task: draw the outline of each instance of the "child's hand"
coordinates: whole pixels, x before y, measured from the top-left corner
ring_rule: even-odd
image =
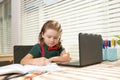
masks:
[[[43,57],[39,58],[34,59],[33,63],[36,65],[44,66],[50,63],[50,62],[47,58]]]
[[[41,59],[40,63],[43,67],[44,66],[50,63],[49,59],[48,59],[44,57],[39,58]]]

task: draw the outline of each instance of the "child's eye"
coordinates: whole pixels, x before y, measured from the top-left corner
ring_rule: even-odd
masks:
[[[51,36],[48,36],[48,38],[51,38]]]
[[[58,37],[54,37],[54,39],[58,39]]]

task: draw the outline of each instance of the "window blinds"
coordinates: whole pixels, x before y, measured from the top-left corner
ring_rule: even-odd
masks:
[[[120,1],[118,0],[61,0],[58,2],[57,3],[48,5],[43,2],[43,0],[23,0],[22,10],[22,31],[23,35],[22,39],[24,44],[29,43],[33,43],[32,40],[36,41],[38,36],[37,37],[39,30],[38,31],[39,21],[40,21],[38,17],[39,16],[41,16],[44,23],[45,22],[48,20],[53,19],[57,20],[61,23],[63,31],[62,38],[62,42],[64,47],[69,51],[72,56],[78,56],[78,34],[79,32],[86,33],[94,33],[101,34],[103,37],[103,39],[109,39],[115,35],[118,34],[120,34],[120,15]],[[36,4],[40,6],[38,6],[34,5]],[[36,39],[33,39],[34,38]]]
[[[72,56],[77,56],[78,50],[78,34],[79,32],[86,33],[94,33],[101,34],[103,37],[104,38],[108,39],[112,37],[116,34],[120,34],[120,26],[119,28],[120,22],[119,24],[120,18],[120,1],[118,0],[62,0],[61,2],[51,5],[45,5],[43,2],[44,6],[44,21],[51,19],[54,19],[59,21],[62,25],[63,30],[63,34],[62,38],[64,46],[67,48],[70,53],[72,53]]]
[[[0,3],[0,53],[1,53],[3,49],[2,46],[3,48],[2,43],[2,12],[1,14],[2,10],[2,5]]]
[[[12,51],[11,40],[11,0],[4,0],[6,1],[2,1],[0,4],[0,54],[2,53],[6,54],[4,53],[11,53],[12,52],[11,49]]]
[[[50,19],[54,19],[59,21],[62,25],[63,32],[62,37],[63,42],[61,43],[65,44],[63,46],[68,50],[72,57],[73,56],[75,57],[72,59],[76,59],[76,56],[78,56],[79,49],[78,48],[78,34],[79,32],[86,33],[95,33],[102,34],[103,30],[103,27],[104,29],[106,23],[105,22],[107,18],[105,16],[108,14],[104,11],[106,11],[106,1],[104,0],[80,0],[82,1],[78,0],[62,0],[62,1],[53,5],[44,5],[44,19],[45,21]]]
[[[21,9],[22,13],[22,31],[21,29],[22,33],[22,36],[21,34],[22,38],[22,44],[25,44],[23,45],[28,44],[32,44],[32,45],[36,43],[38,40],[38,34],[40,30],[39,29],[39,9],[40,1],[38,0],[22,0],[22,11]]]
[[[120,1],[118,0],[108,0],[106,4],[107,10],[107,22],[106,20],[107,24],[106,26],[105,26],[103,31],[104,35],[103,35],[105,38],[109,38],[110,36],[110,38],[114,36],[115,35],[120,35]]]

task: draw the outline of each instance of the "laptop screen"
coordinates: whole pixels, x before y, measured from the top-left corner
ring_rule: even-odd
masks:
[[[97,63],[102,61],[102,39],[101,35],[93,34],[88,34],[86,33],[82,34],[84,33],[79,33],[79,48],[80,60],[80,64],[83,65],[87,65]]]
[[[83,33],[79,33],[78,38],[78,42],[79,48],[76,48],[80,51],[77,53],[75,53],[79,55],[75,57],[77,58],[76,61],[72,60],[74,61],[62,63],[58,63],[59,65],[68,66],[73,66],[77,67],[90,65],[93,64],[102,62],[102,39],[101,35],[91,34]],[[72,55],[71,56],[73,59]]]

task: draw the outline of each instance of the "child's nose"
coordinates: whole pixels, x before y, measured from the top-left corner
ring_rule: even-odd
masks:
[[[54,40],[55,39],[51,38],[50,41],[53,42]]]

